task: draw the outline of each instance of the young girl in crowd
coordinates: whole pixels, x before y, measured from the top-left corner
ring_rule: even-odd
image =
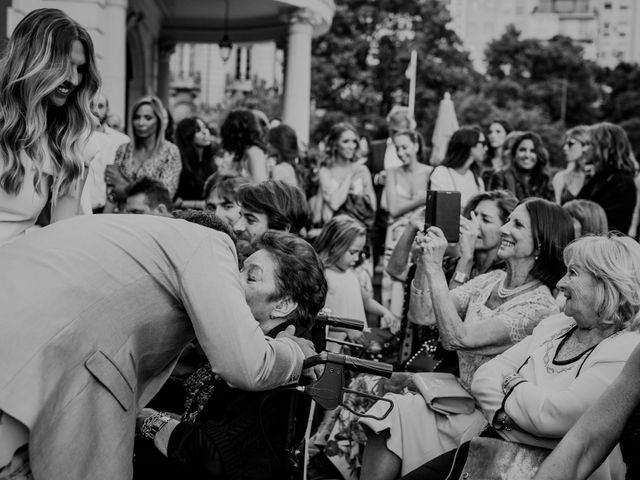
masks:
[[[315,243],[315,248],[325,267],[325,274],[328,285],[328,292],[325,306],[336,316],[361,320],[366,326],[366,319],[365,312],[382,317],[382,321],[388,324],[395,324],[400,321],[395,315],[368,295],[361,286],[355,273],[354,268],[365,247],[366,241],[366,229],[360,222],[346,215],[337,215],[325,224]],[[352,341],[357,341],[361,338],[361,333],[351,330],[346,333]],[[330,336],[338,338],[345,336],[334,333]]]

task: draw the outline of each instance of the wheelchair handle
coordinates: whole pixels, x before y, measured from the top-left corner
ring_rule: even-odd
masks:
[[[335,316],[325,312],[320,311],[315,319],[316,323],[338,328],[343,328],[355,330],[362,331],[366,328],[366,323],[361,320]]]
[[[303,364],[303,368],[308,368],[317,365],[331,363],[341,365],[347,370],[358,373],[366,373],[389,378],[393,372],[393,365],[386,363],[360,359],[346,355],[327,352],[322,353],[306,358]]]

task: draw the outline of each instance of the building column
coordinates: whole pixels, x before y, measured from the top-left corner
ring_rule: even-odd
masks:
[[[159,43],[158,74],[157,95],[160,99],[167,110],[169,109],[169,97],[170,75],[170,56],[174,53],[176,45],[176,41],[172,39],[162,39]]]
[[[109,25],[107,39],[104,43],[104,68],[102,72],[103,86],[103,93],[109,102],[109,112],[126,119],[126,63],[127,15],[128,0],[107,0],[105,7],[105,25]]]
[[[312,16],[307,10],[297,10],[290,18],[287,52],[284,93],[283,122],[295,129],[299,139],[304,145],[308,145],[309,140],[310,118],[311,64],[311,47],[313,31]]]

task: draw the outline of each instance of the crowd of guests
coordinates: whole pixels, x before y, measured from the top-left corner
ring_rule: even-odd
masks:
[[[486,128],[465,125],[452,134],[442,164],[427,163],[427,148],[407,108],[395,106],[388,116],[388,139],[371,142],[364,158],[359,130],[345,121],[331,126],[318,159],[310,160],[291,125],[274,125],[259,111],[240,107],[229,112],[217,132],[200,117],[182,118],[174,127],[167,109],[156,96],[141,97],[131,108],[127,136],[108,125],[108,101],[100,92],[92,42],[85,29],[57,9],[31,11],[15,28],[0,64],[0,260],[0,311],[4,332],[0,350],[0,478],[285,478],[308,423],[308,447],[314,452],[308,478],[429,479],[458,478],[476,453],[478,438],[553,451],[534,478],[619,479],[636,477],[639,334],[640,321],[639,168],[624,129],[607,122],[567,129],[563,144],[566,166],[553,174],[543,139],[533,131],[515,131],[502,118],[491,121]],[[323,308],[335,315],[359,321],[366,331],[327,329],[327,350],[374,357],[382,349],[376,335],[386,338],[386,358],[395,363],[397,374],[388,382],[364,374],[350,378],[353,389],[383,398],[362,403],[360,421],[350,408],[310,415],[309,400],[296,390],[276,388],[300,381],[302,359],[314,353],[310,339],[317,315]],[[465,413],[437,408],[417,390],[412,374],[446,373],[474,402]],[[450,244],[438,225],[425,225],[424,203],[427,190],[458,191],[461,199],[459,241]],[[381,294],[374,290],[374,271],[383,270]]]

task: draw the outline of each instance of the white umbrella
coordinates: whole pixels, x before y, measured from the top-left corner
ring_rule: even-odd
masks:
[[[430,159],[430,164],[435,166],[441,164],[444,159],[449,140],[453,134],[459,127],[450,93],[446,92],[440,103],[432,137],[432,144],[433,146]]]

